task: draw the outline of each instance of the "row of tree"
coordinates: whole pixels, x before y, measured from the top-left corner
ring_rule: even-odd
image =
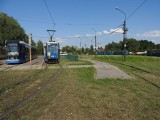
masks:
[[[131,39],[126,39],[126,50],[129,52],[135,52],[133,53],[140,52],[155,50],[160,50],[160,44],[156,44],[151,41],[145,40],[137,40],[133,38],[129,38]],[[86,48],[82,47],[83,48],[79,48],[72,46],[66,46],[62,48],[62,52],[65,52],[73,54],[95,54],[95,51],[93,45],[91,45],[90,48]],[[100,47],[100,48],[97,49],[97,51],[101,51],[105,52],[103,51],[110,52],[112,51],[117,52],[121,52],[123,50],[123,46],[124,46],[122,41],[121,41],[117,43],[116,42],[108,43],[109,44],[105,45],[105,48]]]
[[[133,38],[129,38],[131,39],[126,39],[126,50],[130,52],[137,52],[148,51],[153,50],[155,49],[160,50],[160,44],[155,44],[154,42],[146,40],[137,40]],[[122,41],[118,42],[120,43],[113,42],[106,45],[105,46],[105,51],[118,51],[116,52],[121,51],[123,50],[123,46],[124,46]]]
[[[85,47],[80,48],[73,46],[67,46],[63,47],[61,51],[64,52],[72,54],[94,54],[94,48],[92,44],[90,47],[91,48],[83,48]]]

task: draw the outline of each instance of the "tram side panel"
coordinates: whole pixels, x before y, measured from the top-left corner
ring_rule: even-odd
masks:
[[[29,61],[29,52],[30,46],[26,43],[22,41],[10,40],[12,41],[7,41],[6,45],[8,50],[6,63],[9,64],[14,64],[23,63]],[[32,50],[32,56],[31,54],[32,59],[36,58],[36,48],[32,46],[31,48]]]

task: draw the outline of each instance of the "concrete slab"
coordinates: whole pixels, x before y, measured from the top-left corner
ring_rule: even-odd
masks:
[[[99,79],[110,78],[116,78],[114,79],[118,78],[127,79],[133,78],[132,77],[128,75],[128,74],[121,70],[117,67],[107,63],[97,61],[93,60],[85,59],[81,59],[84,60],[89,61],[93,63],[94,65],[92,66],[94,66],[96,70],[95,79]]]

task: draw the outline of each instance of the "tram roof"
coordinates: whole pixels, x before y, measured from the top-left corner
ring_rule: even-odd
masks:
[[[55,43],[53,44],[58,44],[60,42],[50,41],[45,43],[51,43],[49,44]]]

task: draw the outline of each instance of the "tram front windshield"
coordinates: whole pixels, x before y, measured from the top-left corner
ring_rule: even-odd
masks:
[[[57,44],[51,44],[49,45],[48,46],[48,52],[57,53],[58,52],[58,48]]]
[[[7,45],[8,49],[8,52],[18,52],[18,44],[16,43],[8,43]]]

